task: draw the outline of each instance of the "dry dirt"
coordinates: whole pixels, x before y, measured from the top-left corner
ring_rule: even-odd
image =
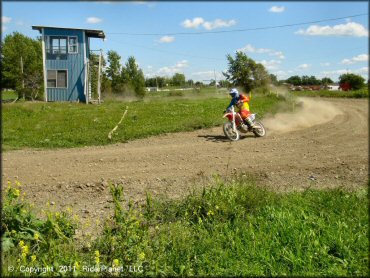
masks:
[[[235,173],[243,173],[256,179],[259,184],[270,186],[278,190],[291,190],[313,187],[319,188],[340,186],[355,187],[366,185],[368,178],[368,149],[369,145],[368,126],[368,100],[344,99],[303,98],[293,113],[282,113],[262,119],[268,131],[266,137],[256,139],[253,134],[248,134],[235,143],[226,140],[220,127],[189,132],[170,134],[109,146],[54,150],[25,150],[3,152],[3,182],[17,180],[21,182],[23,191],[27,194],[27,199],[42,209],[48,201],[57,209],[69,206],[85,220],[92,221],[105,219],[111,212],[112,205],[108,182],[123,184],[126,197],[136,200],[145,200],[145,192],[176,198],[188,193],[190,187],[210,183],[211,177],[217,175],[230,177]],[[119,128],[124,128],[124,123]]]

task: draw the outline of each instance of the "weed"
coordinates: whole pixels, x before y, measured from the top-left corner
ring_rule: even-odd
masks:
[[[113,215],[106,222],[102,234],[95,240],[90,242],[90,248],[79,247],[71,236],[76,224],[70,216],[71,212],[49,215],[45,221],[34,217],[29,206],[23,201],[19,185],[13,185],[8,188],[4,197],[4,214],[2,230],[3,260],[2,275],[26,275],[19,269],[23,264],[32,267],[42,266],[50,268],[48,273],[29,273],[33,275],[116,276],[249,276],[254,275],[366,276],[369,270],[368,247],[368,195],[366,189],[349,192],[342,189],[320,190],[307,189],[303,192],[276,193],[260,187],[244,179],[227,182],[218,179],[213,186],[193,191],[182,200],[153,199],[149,194],[145,204],[138,205],[124,199],[122,185],[110,186],[114,205]],[[13,272],[9,272],[10,267],[15,267]]]

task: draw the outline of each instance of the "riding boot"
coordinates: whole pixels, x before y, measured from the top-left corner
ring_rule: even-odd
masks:
[[[249,128],[254,128],[255,127],[253,121],[250,120],[248,116],[244,121],[246,123]]]

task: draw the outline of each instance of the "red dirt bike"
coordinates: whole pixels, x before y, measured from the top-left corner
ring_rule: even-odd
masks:
[[[248,127],[247,123],[244,123],[239,113],[235,112],[232,106],[231,109],[227,110],[222,118],[226,118],[229,120],[223,124],[223,132],[227,138],[233,141],[237,141],[240,137],[240,133],[244,133],[253,132],[256,137],[261,137],[265,136],[266,132],[265,128],[261,122],[256,119],[256,114],[252,114],[248,117],[254,124],[254,128]]]

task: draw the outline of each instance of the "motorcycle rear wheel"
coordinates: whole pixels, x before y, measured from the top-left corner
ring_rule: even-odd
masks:
[[[265,136],[266,132],[265,128],[261,122],[257,121],[255,121],[254,124],[255,127],[253,129],[253,133],[254,133],[256,137],[261,137]]]
[[[234,133],[233,127],[231,122],[225,122],[223,126],[223,131],[226,137],[231,140],[234,141],[240,140],[239,139],[240,135],[239,134],[238,129],[237,131],[236,129]]]

